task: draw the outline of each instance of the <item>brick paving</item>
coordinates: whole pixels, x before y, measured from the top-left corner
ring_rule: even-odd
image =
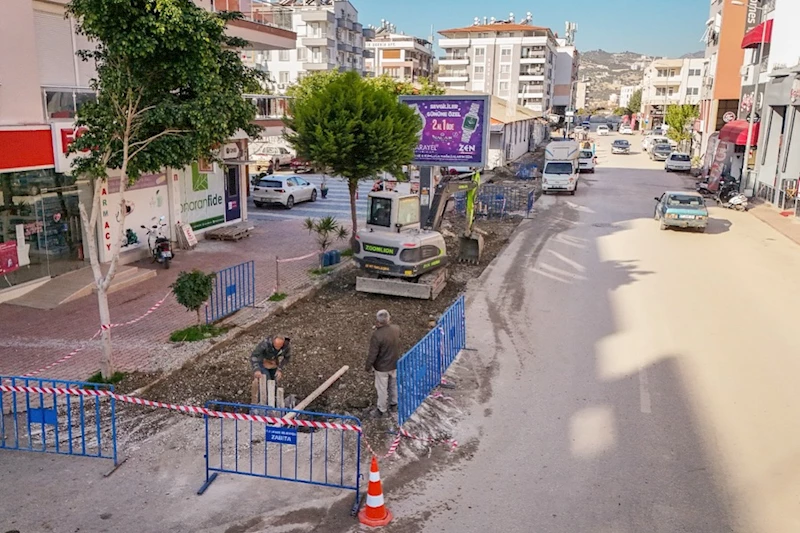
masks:
[[[753,215],[779,232],[797,244],[800,244],[800,219],[794,216],[782,216],[781,211],[777,209],[771,204],[760,201],[757,201],[753,207],[748,211]]]
[[[112,322],[119,323],[137,318],[170,291],[169,286],[182,270],[200,269],[206,271],[214,271],[250,260],[255,260],[256,282],[256,303],[261,302],[271,295],[275,286],[275,258],[297,257],[315,251],[315,241],[296,220],[276,221],[250,220],[255,229],[250,237],[237,242],[201,241],[193,251],[178,251],[170,271],[146,261],[135,263],[140,268],[158,269],[156,277],[109,295]],[[22,375],[39,369],[62,358],[78,346],[86,346],[83,351],[68,361],[52,368],[37,377],[82,380],[99,370],[100,340],[88,341],[100,326],[96,297],[89,296],[46,311],[0,303],[0,322],[3,332],[0,338],[0,375]],[[154,371],[179,366],[201,348],[202,343],[189,343],[179,346],[169,342],[169,333],[194,323],[196,314],[185,311],[171,295],[158,310],[135,324],[112,330],[115,368],[122,371]],[[310,282],[308,270],[316,266],[317,258],[280,265],[280,292],[291,293]]]

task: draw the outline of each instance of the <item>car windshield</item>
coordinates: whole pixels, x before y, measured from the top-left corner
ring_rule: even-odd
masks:
[[[592,152],[590,151],[581,151],[579,157],[582,159],[592,159],[594,156]]]
[[[271,188],[281,188],[283,184],[279,181],[273,180],[265,180],[263,179],[258,182],[258,186],[260,187]]]
[[[419,223],[420,206],[418,197],[414,196],[414,197],[401,198],[399,202],[398,213],[398,219],[397,223],[404,226]]]
[[[622,140],[615,140],[613,144],[614,146],[623,147],[628,147],[629,145],[628,141]]]
[[[387,198],[370,197],[369,202],[368,217],[367,224],[385,227],[391,227],[391,199]]]
[[[689,155],[685,154],[673,154],[671,157],[672,160],[675,161],[687,162],[691,160],[690,159]]]
[[[573,167],[571,163],[565,162],[551,162],[546,164],[544,172],[545,174],[568,175],[573,174]]]
[[[667,144],[659,144],[654,147],[654,151],[657,152],[671,152],[672,150],[671,146]]]
[[[705,206],[703,198],[698,196],[691,195],[671,194],[668,198],[667,205],[675,207],[701,207]]]

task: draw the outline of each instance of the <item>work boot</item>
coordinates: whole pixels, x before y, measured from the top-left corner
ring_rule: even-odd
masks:
[[[398,404],[394,403],[396,404],[390,404],[389,408],[391,412],[396,413],[398,410]]]
[[[370,410],[369,416],[372,418],[381,418],[385,417],[387,413],[378,409],[379,408],[376,408],[371,411]]]

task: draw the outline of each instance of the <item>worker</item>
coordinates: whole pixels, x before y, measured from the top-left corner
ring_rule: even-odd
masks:
[[[368,355],[365,367],[367,372],[374,371],[374,380],[377,393],[377,408],[370,413],[375,417],[385,417],[389,409],[396,410],[398,401],[397,376],[397,362],[401,355],[400,328],[396,325],[390,323],[391,318],[388,310],[379,310],[376,315],[376,324],[370,342]]]
[[[257,345],[250,357],[251,366],[254,372],[254,376],[257,380],[263,375],[267,375],[269,380],[280,380],[282,376],[282,371],[286,364],[290,358],[290,339],[280,335],[276,335],[268,337]]]

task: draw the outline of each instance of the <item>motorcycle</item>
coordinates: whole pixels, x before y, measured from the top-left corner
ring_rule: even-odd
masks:
[[[710,178],[707,177],[702,181],[699,182],[696,187],[697,192],[707,196],[714,196],[717,194],[715,191],[711,191],[708,187]],[[724,176],[720,179],[719,186],[719,191],[727,184],[736,182],[736,180],[729,176]]]
[[[749,203],[747,197],[741,193],[735,193],[728,196],[727,199],[722,199],[725,197],[717,197],[717,203],[722,207],[739,211],[747,211],[749,207]]]
[[[172,250],[170,240],[163,235],[162,229],[166,227],[165,216],[160,216],[158,224],[154,225],[149,229],[145,225],[140,226],[147,231],[147,237],[148,247],[153,258],[153,262],[163,263],[165,269],[169,269],[171,260],[175,257]]]

